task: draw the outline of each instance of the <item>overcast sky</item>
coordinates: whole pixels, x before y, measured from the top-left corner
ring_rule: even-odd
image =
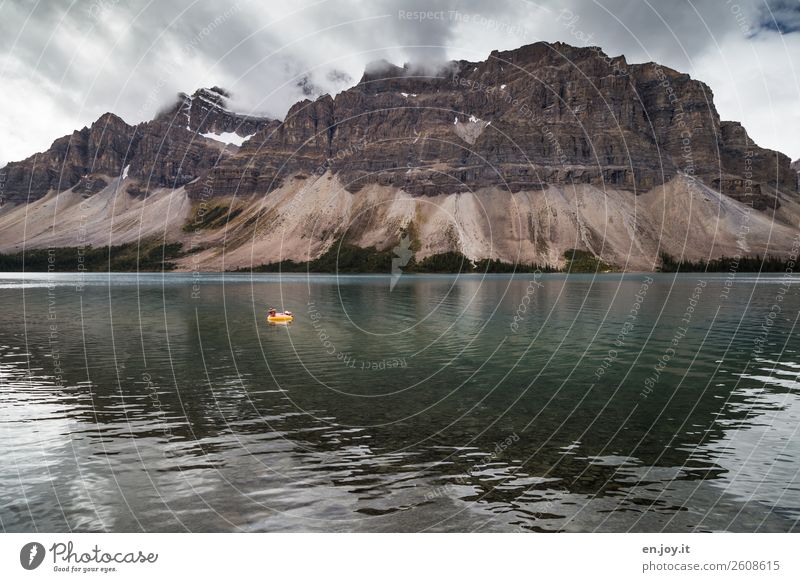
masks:
[[[236,109],[282,118],[289,106],[306,95],[340,91],[358,81],[366,63],[381,58],[400,64],[408,61],[434,63],[448,59],[484,60],[493,49],[506,50],[541,40],[600,46],[610,55],[625,54],[629,62],[655,61],[688,73],[712,86],[721,118],[741,121],[758,144],[783,151],[794,159],[800,157],[800,0],[678,0],[660,3],[653,0],[505,0],[446,2],[326,0],[140,1],[134,0],[0,1],[0,166],[47,148],[54,139],[89,124],[106,111],[114,111],[130,123],[150,119],[159,108],[173,101],[176,93],[219,84],[234,93]],[[433,19],[419,20],[411,14],[420,10],[441,10]]]

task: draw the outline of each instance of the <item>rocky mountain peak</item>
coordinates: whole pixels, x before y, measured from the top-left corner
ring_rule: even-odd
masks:
[[[408,68],[398,66],[384,59],[380,59],[369,62],[366,66],[359,85],[363,85],[378,80],[390,78],[401,78],[406,76]]]
[[[122,125],[127,125],[122,118],[115,114],[110,112],[106,112],[99,117],[96,121],[92,123],[91,129],[94,130],[95,129],[109,126],[118,127]]]
[[[231,134],[246,138],[251,136],[270,123],[270,119],[265,117],[249,115],[232,111],[229,107],[229,102],[231,95],[226,89],[215,86],[210,88],[200,88],[191,95],[184,93],[179,93],[174,104],[159,114],[156,119],[167,121],[196,133],[220,135]]]
[[[203,88],[197,90],[195,95],[204,94],[213,95],[217,95],[227,99],[231,98],[231,94],[226,90],[217,86],[212,87],[207,89]]]

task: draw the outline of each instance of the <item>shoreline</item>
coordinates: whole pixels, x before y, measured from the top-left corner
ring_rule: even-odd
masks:
[[[29,250],[11,254],[0,253],[0,272],[15,273],[165,273],[169,272],[182,273],[303,274],[408,276],[414,274],[473,274],[477,275],[534,273],[540,275],[550,273],[572,274],[649,273],[724,273],[729,276],[738,273],[777,273],[794,272],[797,258],[794,253],[786,257],[767,255],[721,257],[695,261],[677,259],[663,252],[653,266],[657,268],[628,270],[609,263],[588,251],[573,249],[566,250],[557,265],[512,263],[496,259],[471,259],[456,250],[427,256],[418,260],[413,255],[399,264],[393,252],[359,247],[349,244],[335,245],[316,259],[300,262],[289,260],[216,271],[203,271],[199,264],[193,268],[187,268],[185,259],[192,255],[183,251],[182,244],[151,241],[107,247],[59,247]]]
[[[357,272],[336,273],[338,272],[301,271],[224,271],[160,270],[119,271],[36,271],[32,270],[20,271],[0,270],[0,277],[10,275],[72,275],[79,276],[94,275],[128,275],[221,276],[226,275],[244,278],[250,276],[280,277],[299,276],[330,277],[393,278],[391,273]],[[732,273],[724,271],[636,271],[597,272],[563,271],[543,272],[527,271],[505,272],[463,272],[459,273],[445,272],[404,273],[401,278],[454,277],[485,277],[489,276],[497,278],[527,275],[566,277],[579,275],[584,276],[621,277],[635,275],[658,275],[656,276],[702,274],[718,278],[735,276],[770,275],[785,274],[784,270],[774,271],[749,271],[743,270]],[[794,273],[800,278],[800,272]]]

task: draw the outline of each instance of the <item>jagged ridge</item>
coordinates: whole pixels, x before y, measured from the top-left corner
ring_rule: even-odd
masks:
[[[77,187],[83,194],[92,195],[106,186],[109,177],[121,175],[126,167],[131,180],[128,184],[132,194],[139,195],[160,187],[178,188],[205,174],[223,158],[237,149],[201,135],[230,133],[242,136],[251,135],[278,122],[265,118],[245,115],[226,110],[227,93],[221,88],[197,90],[192,96],[180,94],[173,106],[161,112],[151,121],[131,126],[112,113],[106,113],[90,126],[56,140],[48,150],[19,162],[11,162],[4,168],[6,200],[15,203],[36,201],[51,192],[60,192]]]

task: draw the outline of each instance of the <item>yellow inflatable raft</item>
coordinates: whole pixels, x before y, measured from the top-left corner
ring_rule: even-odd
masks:
[[[292,312],[288,311],[282,312],[277,312],[274,310],[270,310],[267,317],[267,321],[271,323],[287,323],[293,321],[293,316]]]

